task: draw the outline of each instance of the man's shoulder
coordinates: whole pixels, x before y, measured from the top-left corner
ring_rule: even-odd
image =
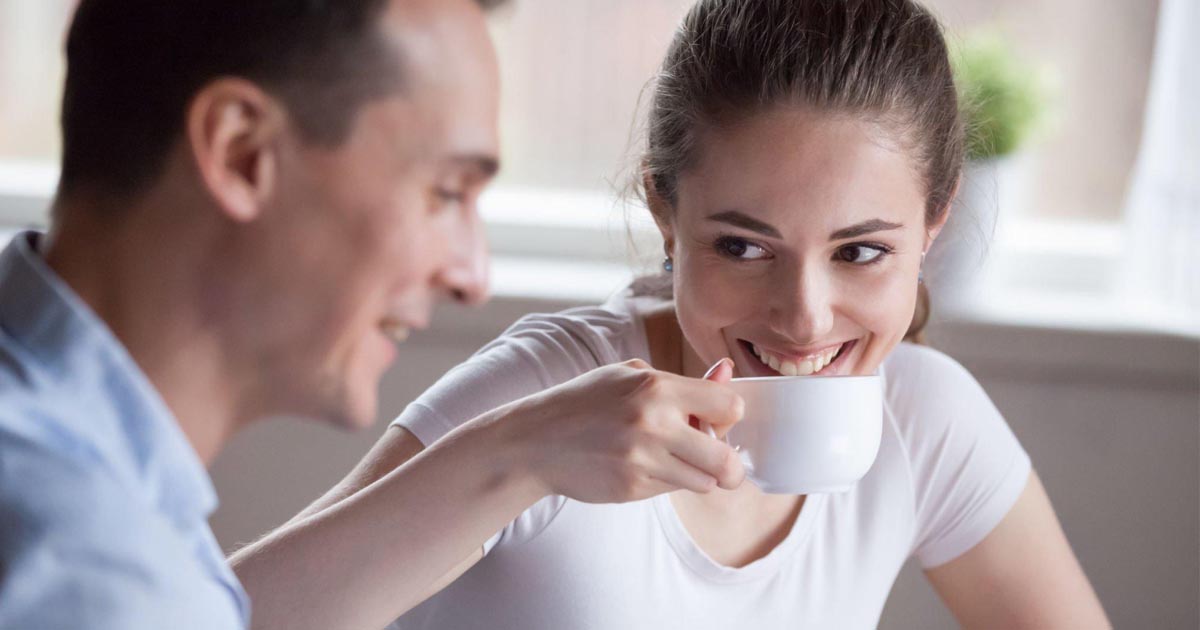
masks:
[[[7,406],[0,408],[0,510],[4,524],[0,529],[0,565],[40,574],[35,561],[47,553],[66,554],[61,561],[67,564],[95,562],[102,557],[117,559],[129,556],[128,550],[154,546],[160,538],[161,522],[143,488],[137,483],[135,471],[104,455],[103,451],[66,429],[55,415],[56,411],[37,397],[25,396],[19,408]]]
[[[7,531],[9,535],[41,536],[48,529],[71,525],[80,528],[93,521],[97,509],[129,510],[128,501],[133,495],[127,486],[130,475],[107,456],[103,447],[78,428],[85,420],[81,415],[90,415],[99,424],[103,410],[83,403],[84,392],[70,391],[39,372],[35,364],[22,359],[19,347],[15,348],[0,335],[0,508],[18,529]]]
[[[75,453],[45,443],[25,439],[0,426],[0,568],[0,627],[72,627],[137,628],[164,627],[176,612],[186,616],[185,627],[242,627],[228,590],[205,571],[195,556],[196,541],[158,510],[144,488],[107,462],[97,466]],[[222,619],[222,625],[204,623],[210,619]]]
[[[6,393],[0,396],[0,505],[13,518],[24,516],[31,524],[43,520],[54,521],[61,517],[68,519],[103,509],[129,510],[130,500],[137,496],[131,472],[119,466],[96,445],[70,430],[70,425],[61,418],[61,411],[37,396],[14,396]]]
[[[0,341],[0,450],[8,461],[19,453],[31,456],[44,456],[48,460],[82,458],[93,464],[100,455],[96,449],[89,446],[88,438],[78,430],[79,414],[88,414],[98,421],[104,410],[85,404],[86,393],[54,382],[38,372],[37,368],[22,360]],[[0,467],[0,477],[5,473]]]

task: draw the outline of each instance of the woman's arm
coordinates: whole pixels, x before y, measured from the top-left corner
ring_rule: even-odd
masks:
[[[726,387],[654,371],[640,361],[602,367],[557,387],[494,410],[468,422],[423,451],[401,431],[392,430],[347,480],[285,526],[233,555],[231,564],[254,601],[254,628],[379,629],[446,584],[475,561],[484,542],[537,500],[549,494],[560,494],[589,502],[631,501],[682,487],[698,491],[736,486],[743,477],[737,457],[727,446],[689,427],[690,414],[726,427],[741,418],[742,401]]]
[[[421,441],[406,428],[399,426],[390,426],[371,449],[340,482],[284,524],[284,528],[327,509],[356,493],[382,477],[387,473],[401,466],[425,448]]]
[[[344,479],[282,526],[287,527],[325,510],[373,483],[392,470],[398,468],[424,449],[422,442],[406,428],[392,425],[366,455]],[[467,558],[433,583],[416,599],[419,603],[452,583],[484,557],[483,546],[470,552]]]
[[[995,529],[980,543],[964,554],[945,564],[925,571],[927,577],[941,598],[964,628],[1022,629],[1027,628],[1066,628],[1095,629],[1111,627],[1096,595],[1072,551],[1056,517],[1048,497],[1034,471],[1017,502]]]

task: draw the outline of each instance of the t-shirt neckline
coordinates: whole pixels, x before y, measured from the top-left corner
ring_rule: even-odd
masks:
[[[777,573],[786,559],[795,557],[794,551],[811,535],[826,499],[826,494],[813,494],[807,495],[800,512],[784,540],[766,555],[743,567],[737,568],[723,565],[714,560],[697,545],[680,519],[667,493],[652,498],[657,517],[670,545],[683,562],[694,572],[704,579],[719,583],[738,583],[767,578]]]

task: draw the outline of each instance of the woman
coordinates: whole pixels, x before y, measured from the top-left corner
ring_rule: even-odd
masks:
[[[410,405],[357,471],[333,494],[346,496],[472,417],[607,364],[639,358],[660,370],[698,377],[715,361],[728,357],[737,376],[882,374],[886,386],[883,441],[873,469],[849,493],[805,496],[767,495],[749,483],[705,494],[683,491],[623,505],[596,505],[549,495],[520,516],[444,580],[461,577],[395,622],[398,628],[663,628],[874,627],[904,560],[915,555],[937,593],[965,627],[1104,627],[1108,623],[1059,526],[1028,457],[978,384],[956,363],[933,350],[901,341],[919,337],[928,305],[919,283],[922,258],[945,222],[961,170],[963,135],[946,48],[937,22],[909,0],[701,0],[686,17],[667,54],[654,93],[644,165],[646,200],[665,241],[664,288],[644,281],[600,306],[524,318]]]

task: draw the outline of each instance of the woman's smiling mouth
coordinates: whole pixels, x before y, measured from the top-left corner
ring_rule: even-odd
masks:
[[[767,349],[745,340],[738,341],[756,360],[756,371],[766,375],[799,376],[822,375],[832,375],[842,362],[841,360],[858,340],[852,340],[827,346],[815,352],[809,352],[803,355],[783,355]]]

